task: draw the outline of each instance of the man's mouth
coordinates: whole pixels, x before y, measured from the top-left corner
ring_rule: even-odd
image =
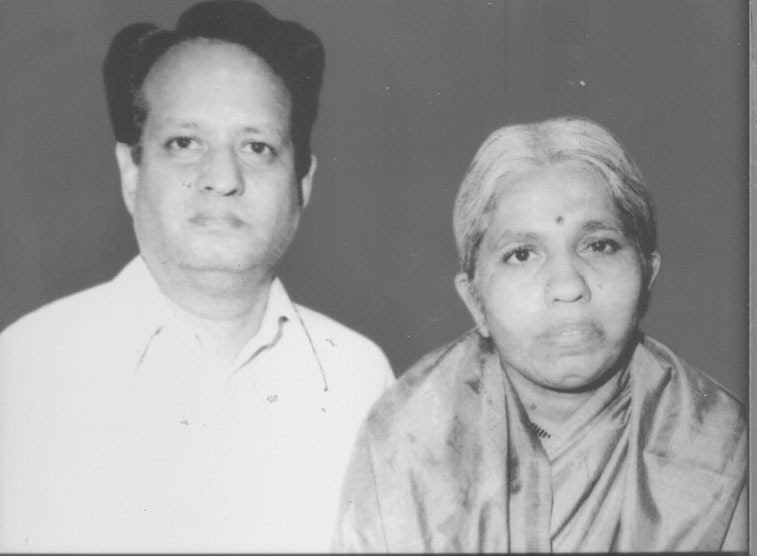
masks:
[[[231,230],[239,228],[245,224],[245,222],[232,213],[215,213],[203,212],[195,215],[189,219],[191,223],[199,227],[211,230],[217,229],[220,230]]]

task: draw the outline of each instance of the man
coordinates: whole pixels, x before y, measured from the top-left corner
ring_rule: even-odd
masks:
[[[114,38],[103,69],[125,204],[134,222],[140,253],[113,281],[55,302],[19,320],[0,335],[0,548],[13,551],[297,551],[326,550],[332,530],[342,474],[359,424],[371,403],[394,378],[382,352],[370,341],[322,315],[292,303],[275,274],[310,197],[316,164],[308,142],[316,113],[325,56],[319,38],[296,23],[280,21],[258,5],[240,1],[212,1],[194,5],[180,17],[175,32],[140,23],[126,27]]]

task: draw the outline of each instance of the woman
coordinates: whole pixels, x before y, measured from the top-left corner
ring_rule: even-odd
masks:
[[[454,283],[476,323],[476,330],[424,357],[378,402],[362,430],[344,486],[341,520],[334,547],[346,551],[497,551],[501,552],[727,550],[746,550],[746,472],[747,442],[745,410],[730,394],[658,342],[639,333],[638,326],[660,265],[651,200],[638,169],[613,136],[594,122],[565,118],[503,128],[493,133],[480,148],[459,190],[454,211],[454,229],[462,269]]]

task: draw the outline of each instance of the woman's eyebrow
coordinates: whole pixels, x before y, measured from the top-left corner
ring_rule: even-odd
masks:
[[[599,231],[609,231],[624,235],[625,235],[625,231],[621,227],[618,222],[614,221],[598,220],[592,220],[584,223],[580,228],[581,232],[588,233]]]
[[[500,232],[493,244],[494,249],[499,249],[511,243],[532,243],[538,241],[540,237],[539,234],[532,232],[527,232],[505,229]]]

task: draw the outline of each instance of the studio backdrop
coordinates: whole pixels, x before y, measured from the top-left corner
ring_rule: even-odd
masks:
[[[457,267],[451,224],[452,205],[459,183],[479,144],[496,127],[562,115],[588,116],[611,130],[636,158],[656,201],[663,266],[642,328],[706,371],[745,401],[747,397],[748,137],[748,4],[746,0],[588,1],[477,0],[263,0],[277,17],[296,20],[318,32],[326,47],[326,71],[313,147],[319,161],[313,197],[280,272],[294,300],[330,315],[369,336],[385,349],[398,375],[424,353],[462,334],[473,325],[452,284]],[[113,277],[137,251],[130,220],[123,206],[101,78],[101,63],[113,35],[126,24],[142,20],[171,28],[190,1],[77,0],[0,0],[0,328],[46,302]]]

